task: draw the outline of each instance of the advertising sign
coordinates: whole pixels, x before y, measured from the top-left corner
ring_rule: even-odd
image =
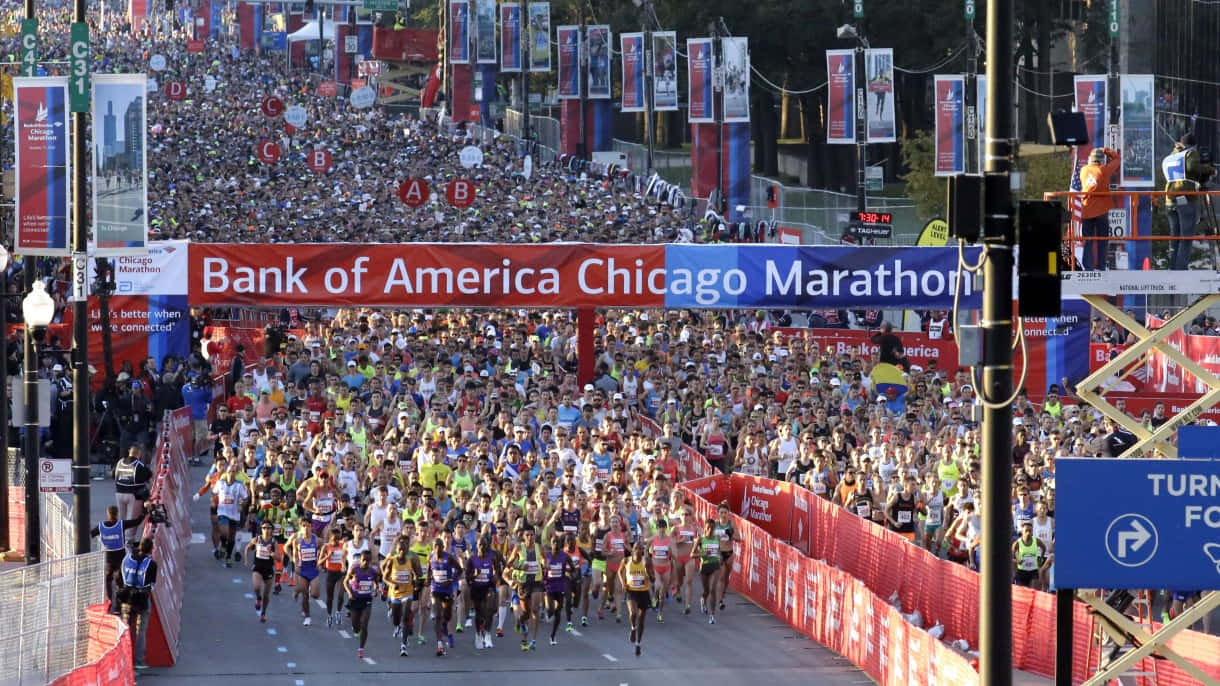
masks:
[[[712,39],[708,38],[687,39],[688,75],[688,120],[692,123],[708,123],[715,122],[713,85],[712,81],[715,65],[713,53]]]
[[[888,48],[866,50],[865,55],[867,94],[866,104],[867,108],[866,129],[868,143],[897,142],[896,130],[893,50]]]
[[[587,54],[588,74],[587,97],[591,99],[609,99],[611,95],[611,31],[609,25],[594,25],[587,28],[585,49]]]
[[[1102,74],[1099,75],[1078,75],[1074,77],[1075,110],[1084,114],[1089,141],[1074,147],[1078,169],[1086,164],[1090,153],[1093,147],[1104,147],[1107,122],[1106,92],[1107,76]]]
[[[934,80],[935,98],[935,176],[948,176],[965,173],[964,78],[959,75],[937,75]]]
[[[625,33],[620,35],[620,44],[622,83],[621,112],[641,112],[646,110],[644,68],[645,70],[644,47],[644,33]]]
[[[561,99],[572,99],[579,98],[581,94],[581,66],[580,26],[558,26],[556,32],[558,43],[558,83],[557,96]]]
[[[751,64],[748,48],[748,37],[730,37],[721,39],[724,77],[724,87],[722,100],[723,108],[723,121],[727,123],[748,122],[750,117],[749,89]]]
[[[17,218],[15,252],[30,255],[67,255],[69,235],[71,159],[68,153],[69,138],[68,111],[68,81],[66,77],[13,77],[15,111],[15,214]]]
[[[855,81],[854,70],[854,50],[826,50],[828,85],[827,144],[852,144],[856,142],[856,120],[854,90]]]
[[[449,63],[454,64],[468,64],[470,59],[469,6],[468,0],[450,0],[449,31]]]
[[[1153,75],[1133,75],[1123,74],[1120,79],[1122,99],[1120,115],[1121,139],[1121,185],[1134,188],[1139,187],[1145,188],[1154,186],[1156,162],[1154,129],[1153,125],[1155,113],[1154,80]]]
[[[528,18],[529,72],[550,72],[552,67],[551,56],[550,29],[551,25],[550,2],[533,2],[528,4]]]
[[[653,111],[678,111],[677,58],[677,44],[676,31],[652,32],[652,51],[651,55],[653,75],[652,101]]]
[[[522,43],[521,24],[521,8],[519,3],[501,3],[500,8],[500,71],[506,73],[521,72]]]

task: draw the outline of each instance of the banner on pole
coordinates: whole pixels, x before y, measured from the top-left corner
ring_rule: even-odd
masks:
[[[581,60],[580,27],[572,25],[557,26],[556,34],[559,45],[558,54],[558,82],[557,95],[559,99],[575,99],[581,97],[580,70]]]
[[[493,64],[497,63],[496,20],[496,5],[495,0],[475,0],[476,4],[475,31],[475,52],[476,62],[480,64]]]
[[[534,2],[528,4],[529,52],[529,71],[549,73],[552,69],[550,36],[551,19],[549,2]]]
[[[67,77],[13,77],[15,109],[15,190],[16,237],[14,251],[24,255],[67,255],[69,251],[69,235],[71,158],[69,154],[68,81]]]
[[[687,40],[688,84],[688,120],[692,123],[710,123],[715,122],[713,83],[714,60],[712,38],[692,38]]]
[[[469,0],[450,0],[449,63],[454,64],[466,64],[470,63],[469,42],[470,37],[469,28]]]
[[[934,80],[935,98],[935,176],[948,176],[965,173],[964,78],[960,75],[937,75]]]
[[[652,102],[654,111],[675,111],[679,109],[678,103],[676,31],[652,32],[652,51],[651,56],[653,73]]]
[[[722,114],[724,123],[748,122],[750,118],[749,88],[750,80],[750,60],[747,37],[726,37],[721,40],[724,77],[724,86],[722,98]]]
[[[897,142],[896,129],[893,50],[889,48],[867,50],[865,56],[867,88],[867,113],[866,124],[867,142],[874,143]]]
[[[620,48],[622,76],[621,112],[641,112],[646,110],[645,95],[644,91],[645,85],[644,71],[645,67],[644,50],[644,33],[625,33],[620,35]]]
[[[1122,185],[1130,187],[1152,187],[1155,183],[1156,159],[1154,141],[1154,77],[1150,75],[1131,75],[1125,74],[1120,77],[1122,100],[1120,116],[1122,165],[1120,178]]]
[[[985,153],[986,147],[984,143],[985,126],[986,118],[987,79],[986,75],[981,74],[976,76],[976,113],[977,169],[981,173],[984,169]]]
[[[612,34],[609,25],[592,25],[587,28],[585,49],[587,54],[588,74],[587,97],[591,99],[609,99],[611,95],[611,63],[610,59]]]
[[[854,69],[854,50],[826,50],[828,85],[827,144],[854,144],[856,140],[856,121],[854,87],[855,82]]]
[[[148,243],[147,190],[147,79],[145,74],[96,74],[93,79],[92,117],[93,121],[93,237],[96,255],[140,255],[147,253]]]
[[[521,35],[521,8],[518,2],[500,4],[500,71],[507,73],[521,72],[522,68],[521,63],[522,50]]]
[[[1077,158],[1077,168],[1083,166],[1087,161],[1092,148],[1104,146],[1107,121],[1106,90],[1108,77],[1103,74],[1098,75],[1077,75],[1074,79],[1075,106],[1077,111],[1084,114],[1088,133],[1088,141],[1075,147]]]

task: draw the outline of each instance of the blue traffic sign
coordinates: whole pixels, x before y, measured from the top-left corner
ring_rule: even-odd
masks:
[[[1195,591],[1220,589],[1220,461],[1202,460],[1098,459],[1070,458],[1056,461],[1055,584],[1062,588],[1160,588]]]

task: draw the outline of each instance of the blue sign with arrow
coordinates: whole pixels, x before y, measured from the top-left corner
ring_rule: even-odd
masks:
[[[1220,590],[1220,461],[1203,460],[1101,459],[1069,458],[1056,461],[1056,496],[1055,582],[1060,588],[1163,588],[1185,591]]]

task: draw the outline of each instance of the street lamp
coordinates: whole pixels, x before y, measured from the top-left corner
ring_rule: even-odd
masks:
[[[856,187],[857,211],[866,212],[866,155],[867,135],[865,129],[867,120],[865,91],[867,84],[867,78],[865,74],[865,50],[870,47],[868,40],[862,36],[854,25],[844,24],[837,28],[836,37],[842,40],[854,39],[857,43],[855,50],[855,107],[856,121],[855,125],[857,156],[857,183]]]
[[[8,499],[9,495],[9,486],[8,473],[10,466],[8,461],[9,433],[9,386],[7,336],[7,269],[10,257],[7,249],[0,243],[0,381],[3,385],[0,397],[0,520],[6,523],[0,527],[0,550],[8,550],[10,546],[9,529],[7,523],[9,519]]]
[[[49,325],[54,315],[55,303],[46,292],[44,283],[40,280],[35,280],[28,295],[23,299],[22,308],[26,329],[24,337],[24,436],[26,519],[26,565],[39,564],[41,539],[39,489],[39,434],[37,364],[34,341],[34,332]],[[34,258],[26,255],[24,269],[35,269]]]

